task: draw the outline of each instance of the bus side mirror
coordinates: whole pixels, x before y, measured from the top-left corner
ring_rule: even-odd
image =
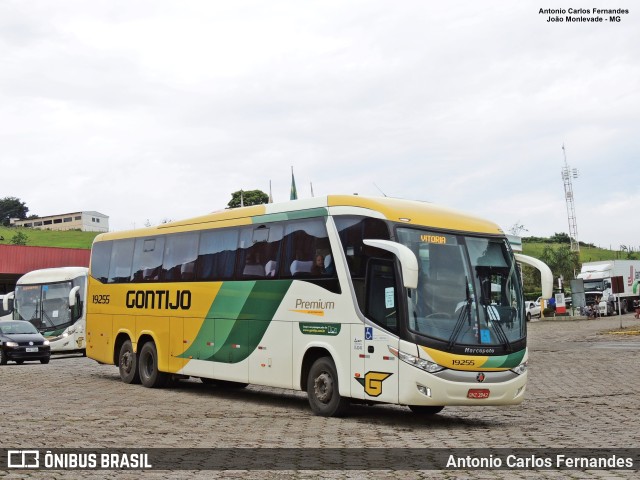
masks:
[[[400,262],[401,266],[403,281],[403,287],[411,289],[416,289],[418,285],[418,261],[413,251],[404,245],[394,242],[386,240],[374,240],[364,239],[363,242],[365,245],[381,249],[392,253],[397,257]]]
[[[77,286],[73,288],[72,288],[69,294],[69,307],[72,308],[76,305],[77,301],[78,293],[80,288],[81,287]]]
[[[10,292],[10,293],[4,295],[3,298],[2,303],[4,312],[5,311],[9,311],[9,300],[14,298],[14,292]]]

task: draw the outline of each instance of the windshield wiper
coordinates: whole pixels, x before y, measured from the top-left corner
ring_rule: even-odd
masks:
[[[495,326],[494,330],[499,342],[503,345],[508,352],[512,352],[512,346],[507,336],[502,327],[499,313],[494,309],[497,319],[491,318],[489,311],[490,308],[493,308],[490,306],[485,306],[485,320],[488,326],[491,325]],[[489,322],[491,319],[491,323]]]
[[[469,326],[471,323],[471,307],[472,301],[469,289],[468,277],[465,277],[465,283],[466,301],[459,314],[455,325],[451,335],[449,339],[448,346],[448,350],[451,351],[464,325],[465,316],[468,320]]]

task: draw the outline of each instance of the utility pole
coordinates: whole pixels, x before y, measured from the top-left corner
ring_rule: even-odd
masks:
[[[578,178],[578,170],[574,168],[570,168],[567,162],[565,148],[563,143],[562,149],[564,156],[564,164],[561,173],[564,184],[565,197],[566,201],[569,229],[569,234],[571,245],[571,251],[579,252],[580,248],[578,238],[577,223],[574,204],[574,198],[571,178]]]

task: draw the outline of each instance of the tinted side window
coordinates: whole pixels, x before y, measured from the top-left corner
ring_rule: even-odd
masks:
[[[114,241],[111,254],[108,283],[125,283],[130,281],[131,273],[131,268],[134,246],[134,239],[128,239],[124,240]]]
[[[317,278],[336,277],[333,260],[333,256],[327,234],[326,225],[324,219],[307,219],[286,224],[282,267],[281,272],[284,277],[293,278],[306,277]]]
[[[336,225],[338,229],[341,241],[352,277],[364,277],[366,270],[368,260],[372,257],[394,259],[393,254],[371,247],[365,246],[362,239],[379,239],[390,240],[389,230],[386,223],[379,219],[364,217],[334,217]]]
[[[367,312],[365,301],[365,276],[370,258],[377,258],[393,260],[393,254],[385,251],[364,245],[363,239],[381,239],[390,240],[389,229],[383,220],[366,217],[357,217],[343,216],[334,218],[347,261],[350,274],[359,306],[362,312]]]
[[[159,278],[163,255],[165,241],[164,237],[157,237],[155,238],[140,238],[136,239],[133,257],[133,266],[131,278],[132,282],[149,281],[157,281]]]
[[[106,242],[100,242],[93,244],[91,255],[91,276],[100,282],[104,283],[108,282],[110,261],[113,242],[111,240]]]
[[[161,281],[190,281],[195,279],[195,267],[198,254],[198,244],[199,236],[197,232],[171,235],[166,238],[163,265],[160,277]]]
[[[280,224],[269,224],[256,227],[252,227],[241,229],[238,254],[237,278],[241,279],[250,278],[278,278],[280,247],[283,235],[283,226]]]
[[[206,231],[201,233],[199,246],[196,273],[197,280],[224,280],[233,278],[237,244],[238,244],[238,230],[234,229],[220,230]]]

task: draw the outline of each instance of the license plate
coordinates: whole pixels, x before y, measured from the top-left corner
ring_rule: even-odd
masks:
[[[488,389],[469,389],[468,392],[467,397],[471,399],[484,399],[489,398],[490,394],[490,390]]]
[[[29,353],[37,352],[39,351],[38,347],[28,347],[24,350]]]

